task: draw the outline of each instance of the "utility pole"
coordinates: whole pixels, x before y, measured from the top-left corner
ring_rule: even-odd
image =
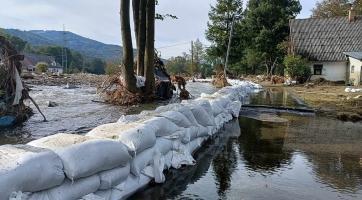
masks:
[[[229,58],[231,45],[233,32],[234,27],[235,15],[233,15],[231,27],[229,38],[228,46],[227,50],[226,61],[225,59],[224,74],[225,78],[227,78],[227,70]]]
[[[193,47],[194,49],[193,41],[191,41],[191,72],[193,76],[194,74],[194,58],[193,53],[194,55],[194,51]]]
[[[68,73],[68,62],[67,51],[66,47],[67,43],[66,38],[66,29],[64,23],[63,26],[63,42],[62,55],[63,53],[62,58],[62,62],[64,69],[65,67],[65,72]]]

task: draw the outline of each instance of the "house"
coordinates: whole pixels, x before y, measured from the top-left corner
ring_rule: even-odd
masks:
[[[362,85],[362,51],[360,52],[346,52],[344,53],[346,56],[348,60],[348,75],[349,83],[352,85],[359,86],[357,85]]]
[[[362,16],[353,16],[353,10],[351,9],[348,17],[317,18],[301,19],[294,19],[290,20],[290,52],[295,55],[300,55],[307,59],[308,59],[312,74],[311,80],[322,78],[331,81],[339,81],[349,83],[351,80],[349,63],[351,62],[353,57],[346,57],[345,52],[362,52]]]
[[[47,63],[48,65],[48,72],[51,73],[63,73],[63,67],[57,62],[53,56],[42,55],[34,54],[26,54],[24,55],[24,59],[22,62],[23,67],[23,71],[32,72],[34,72],[36,69],[36,65],[41,62]]]

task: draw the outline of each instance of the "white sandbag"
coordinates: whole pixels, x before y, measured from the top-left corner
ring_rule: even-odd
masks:
[[[126,199],[138,191],[146,187],[151,180],[148,176],[142,175],[140,177],[136,177],[131,175],[127,178],[127,180],[120,184],[116,186],[111,190],[105,191],[99,191],[95,192],[95,194],[104,198],[107,200],[122,200]]]
[[[126,166],[130,159],[130,156],[126,147],[126,146],[118,142],[110,140],[97,139],[85,140],[90,137],[70,134],[57,134],[32,142],[28,145],[38,146],[53,150],[62,160],[64,167],[64,171],[68,178],[72,180],[93,175],[99,172],[115,168],[121,166]]]
[[[30,192],[25,192],[17,191],[19,192],[14,192],[10,195],[9,200],[25,200],[29,199],[29,198],[31,194]]]
[[[242,105],[240,101],[233,101],[235,102],[231,102],[228,106],[227,109],[230,114],[234,117],[236,118],[239,117],[241,108]]]
[[[84,196],[78,200],[107,200],[104,198],[99,196],[94,194],[95,193],[90,193],[92,194],[89,194],[85,196]]]
[[[180,131],[183,130],[174,123],[167,119],[163,117],[155,117],[151,119],[144,122],[144,123],[149,129],[153,129],[155,133],[156,137],[160,137],[171,136],[176,134]]]
[[[164,157],[160,152],[156,152],[154,155],[153,161],[152,165],[150,165],[146,167],[142,170],[142,174],[154,179],[155,183],[161,183],[165,182],[166,179],[163,173],[163,171],[165,167],[165,162]]]
[[[193,140],[194,139],[198,137],[200,131],[202,131],[202,128],[199,128],[203,126],[194,127],[196,126],[192,126],[189,128],[185,129],[184,135],[181,140],[184,144],[186,144]]]
[[[62,185],[46,190],[40,192],[34,193],[30,196],[29,200],[73,200],[78,199],[84,196],[97,191],[100,185],[100,180],[98,175],[94,175],[86,178],[79,179],[73,182],[69,180],[65,180],[65,181]]]
[[[173,141],[165,138],[157,138],[156,143],[154,147],[154,149],[161,153],[163,155],[165,155],[173,149]]]
[[[201,98],[199,98],[191,102],[198,104],[196,105],[199,105],[205,109],[205,110],[209,115],[210,116],[214,116],[214,113],[210,103],[208,100],[205,100]]]
[[[102,138],[117,139],[118,139],[119,134],[130,129],[140,126],[140,123],[135,123],[137,122],[133,123],[124,124],[120,123],[112,123],[101,125],[93,129],[89,132],[86,135],[86,136]]]
[[[143,124],[141,125],[123,132],[119,134],[117,141],[119,141],[126,145],[134,154],[132,156],[136,155],[145,150],[154,146],[156,142],[156,138],[155,131],[152,127]]]
[[[154,112],[157,113],[161,113],[165,112],[170,111],[170,110],[179,112],[185,116],[191,123],[191,124],[195,126],[199,125],[193,114],[190,109],[187,106],[177,103],[173,104],[170,104],[165,106],[161,106],[157,108]]]
[[[204,127],[202,126],[197,127],[199,128],[198,134],[197,137],[202,137],[212,135],[212,134],[209,129],[209,127],[215,127],[213,126]],[[190,141],[192,141],[191,139]]]
[[[194,115],[189,107],[183,106],[179,107],[176,111],[177,111],[184,115],[190,122],[193,126],[198,126],[199,124],[194,116]]]
[[[27,192],[33,192],[42,190],[60,185],[63,181],[65,177],[63,171],[63,165],[61,159],[53,152],[47,150],[26,145],[4,145],[0,147],[0,199],[8,199],[12,192],[16,192],[20,191]]]
[[[112,187],[117,185],[126,180],[130,173],[130,164],[128,164],[124,167],[120,167],[99,173],[100,181],[100,185],[99,189],[102,190],[106,190],[112,188]]]
[[[118,123],[114,123],[102,125],[94,129],[85,135],[93,137],[107,138],[115,140],[120,142],[126,145],[133,156],[138,153],[146,149],[151,147],[155,144],[156,140],[155,132],[154,131],[154,127],[148,126],[144,124],[136,122],[135,123],[125,124]]]
[[[201,147],[201,146],[202,139],[201,138],[197,138],[186,145],[188,151],[191,155],[197,150]]]
[[[122,115],[117,122],[117,123],[122,124],[122,125],[131,123],[141,120],[141,119],[140,115]]]
[[[136,176],[140,176],[141,171],[147,166],[152,164],[155,153],[155,149],[154,148],[150,148],[146,150],[137,155],[133,159],[131,162],[131,173]]]
[[[191,123],[184,115],[179,112],[175,111],[166,111],[168,112],[161,113],[156,116],[167,118],[165,119],[167,119],[171,121],[177,125],[177,126],[187,128],[193,125]]]
[[[208,129],[208,135],[211,136],[217,133],[218,131],[217,127],[215,126],[210,126],[206,128]],[[199,137],[209,137],[205,135],[201,136]]]
[[[173,153],[175,152],[171,151],[169,152],[165,155],[163,156],[164,164],[164,170],[170,169],[172,167],[172,163]]]
[[[220,101],[211,100],[210,103],[211,106],[213,111],[213,114],[215,117],[221,113],[224,112],[224,109],[219,102]]]
[[[195,165],[196,162],[188,150],[187,151],[185,147],[185,150],[181,151],[174,151],[172,155],[172,161],[171,165],[174,169],[178,169],[182,167],[184,165]]]
[[[211,126],[215,125],[214,120],[214,119],[210,117],[210,116],[205,110],[205,109],[198,105],[189,105],[189,107],[191,110],[195,118],[198,122],[201,125],[206,127],[207,126]]]

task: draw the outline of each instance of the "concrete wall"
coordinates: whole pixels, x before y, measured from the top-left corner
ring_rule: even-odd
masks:
[[[362,61],[351,57],[349,57],[349,66],[348,64],[349,70],[349,79],[350,83],[356,86],[358,85],[362,85],[362,76],[361,71],[362,65]],[[352,66],[354,66],[354,71],[352,71]]]
[[[312,74],[311,80],[314,80],[319,78],[323,78],[330,81],[346,81],[347,67],[347,62],[310,62],[310,66]],[[314,75],[314,65],[317,64],[323,64],[322,75]]]

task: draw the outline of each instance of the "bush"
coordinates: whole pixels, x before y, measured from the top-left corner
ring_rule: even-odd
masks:
[[[304,59],[300,56],[295,56],[289,55],[284,58],[285,73],[293,79],[295,80],[299,80],[300,82],[304,82],[309,78],[311,74],[311,70],[308,65],[307,60]]]
[[[121,68],[119,64],[115,63],[107,63],[105,70],[105,73],[108,75],[114,75],[120,72],[121,72]]]
[[[42,73],[44,73],[48,71],[48,64],[44,62],[39,62],[38,64],[37,62],[36,68],[37,72]]]

